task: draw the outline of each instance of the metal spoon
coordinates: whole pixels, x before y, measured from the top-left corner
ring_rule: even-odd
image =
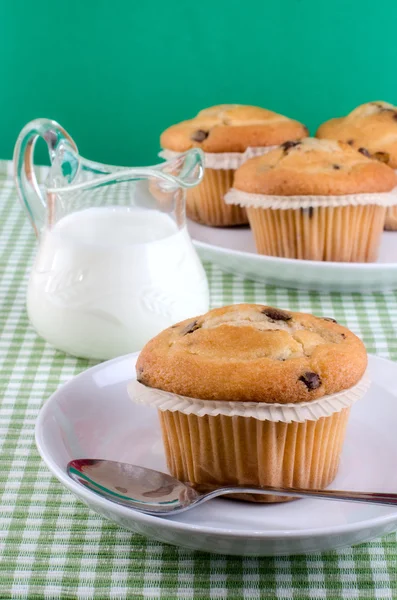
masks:
[[[256,487],[240,486],[221,487],[206,493],[200,493],[187,483],[181,482],[170,475],[161,472],[130,464],[108,460],[90,459],[78,459],[70,462],[67,466],[67,472],[72,479],[103,497],[114,502],[150,515],[171,515],[182,512],[218,496],[230,494],[242,493],[286,496],[293,497],[304,497],[397,506],[397,493],[385,493],[329,490],[272,487],[260,488]]]

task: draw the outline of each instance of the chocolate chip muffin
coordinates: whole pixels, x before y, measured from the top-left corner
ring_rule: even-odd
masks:
[[[183,152],[194,147],[200,147],[205,153],[206,170],[203,181],[199,186],[188,191],[187,196],[187,216],[193,220],[210,226],[227,226],[247,223],[246,211],[238,206],[225,205],[222,198],[232,184],[234,169],[244,160],[244,154],[249,148],[263,153],[268,148],[290,139],[299,139],[307,134],[307,129],[301,124],[284,116],[259,107],[228,104],[211,107],[203,110],[192,119],[173,125],[162,133],[160,141],[162,147],[166,152]]]
[[[387,206],[396,201],[397,197],[390,193],[396,184],[396,175],[390,167],[354,149],[350,145],[332,140],[306,138],[299,141],[287,142],[265,155],[250,159],[236,171],[233,188],[226,196],[226,201],[245,205],[258,252],[262,254],[301,259],[352,262],[368,262],[376,260]]]
[[[205,489],[221,485],[301,486],[314,488],[327,486],[336,476],[352,397],[364,393],[362,384],[367,364],[367,357],[364,345],[354,334],[331,318],[322,318],[272,307],[252,304],[242,304],[215,309],[202,316],[182,322],[164,331],[146,345],[139,356],[136,368],[138,381],[156,393],[170,392],[177,398],[172,408],[158,410],[169,470],[176,477]],[[247,499],[263,502],[280,501],[278,497],[242,496]],[[188,410],[179,410],[181,397],[195,399]],[[245,416],[242,407],[248,407],[257,417]],[[302,417],[302,410],[308,407],[310,418]],[[267,410],[264,418],[261,409]]]
[[[345,117],[332,119],[322,124],[316,133],[316,137],[344,141],[363,153],[389,165],[393,169],[397,170],[397,107],[382,101],[365,103],[355,109]],[[397,230],[397,207],[389,207],[386,212],[385,229]]]

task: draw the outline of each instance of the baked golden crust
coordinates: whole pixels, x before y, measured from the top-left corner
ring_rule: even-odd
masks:
[[[248,147],[269,146],[280,144],[289,139],[299,139],[307,135],[308,131],[304,125],[296,121],[266,109],[253,106],[235,105],[219,105],[202,110],[193,119],[181,122],[166,129],[162,134],[160,140],[162,148],[178,152],[182,152],[194,147],[200,147],[203,151],[211,153],[234,152],[244,152]]]
[[[348,143],[355,148],[366,148],[373,157],[384,162],[393,168],[397,170],[397,107],[382,101],[377,101],[364,104],[358,107],[345,117],[332,119],[322,124],[316,133],[316,137],[338,140]]]
[[[397,183],[396,175],[392,169],[376,160],[369,158],[347,144],[332,140],[323,140],[312,138],[306,138],[296,142],[287,142],[266,154],[248,160],[236,171],[233,185],[237,189],[247,192],[271,195],[289,196],[294,195],[340,195],[360,193],[385,192],[390,191]]]
[[[309,401],[350,388],[358,382],[364,373],[367,365],[366,349],[360,339],[347,329],[330,319],[319,318],[309,314],[286,311],[262,305],[250,304],[239,304],[212,310],[202,316],[184,321],[164,331],[150,341],[143,349],[137,361],[137,379],[147,386],[194,398],[230,401],[250,401],[272,403],[296,403]]]

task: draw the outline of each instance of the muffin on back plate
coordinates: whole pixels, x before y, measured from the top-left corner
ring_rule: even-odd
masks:
[[[173,476],[205,490],[225,485],[326,487],[334,478],[337,471],[351,405],[365,393],[368,383],[366,373],[367,357],[364,345],[354,334],[331,319],[254,304],[242,304],[215,309],[192,320],[184,321],[162,332],[143,348],[136,366],[138,380],[131,383],[129,394],[134,401],[153,405],[158,409],[168,467]],[[280,501],[279,497],[238,495],[242,498],[262,502]]]
[[[382,101],[368,102],[358,107],[345,117],[332,119],[322,124],[316,133],[316,137],[341,140],[362,151],[367,150],[371,156],[387,164],[397,171],[397,107]],[[385,224],[385,229],[397,230],[397,206],[387,208]]]
[[[205,172],[203,182],[198,186],[187,191],[187,216],[194,221],[212,226],[229,226],[247,223],[246,211],[238,206],[226,205],[223,200],[224,195],[232,184],[234,170],[244,162],[248,157],[263,153],[288,139],[300,139],[308,133],[305,126],[280,114],[259,107],[231,104],[224,104],[202,110],[193,119],[181,122],[168,128],[162,133],[160,141],[163,151],[161,155],[167,158],[195,147],[201,148],[205,154]]]
[[[306,138],[299,141],[287,142],[265,155],[248,160],[236,171],[233,187],[225,197],[226,202],[246,207],[258,253],[282,257],[323,261],[366,262],[376,261],[387,207],[397,202],[397,195],[391,192],[396,184],[396,175],[390,167],[354,149],[350,145],[332,140]]]

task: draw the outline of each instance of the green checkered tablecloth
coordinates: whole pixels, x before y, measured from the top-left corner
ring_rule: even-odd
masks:
[[[34,236],[17,200],[8,162],[0,165],[0,384],[0,599],[100,598],[189,599],[247,599],[397,598],[397,537],[393,534],[365,545],[324,554],[270,558],[242,558],[203,554],[165,545],[122,529],[91,512],[56,481],[41,461],[34,443],[34,429],[36,417],[44,401],[58,386],[89,366],[89,362],[72,358],[54,350],[38,337],[29,324],[25,309],[26,286],[35,246]],[[223,273],[213,265],[206,264],[213,306],[242,301],[259,302],[330,316],[347,325],[364,339],[369,352],[397,360],[397,293],[379,294],[324,294],[278,289]]]

